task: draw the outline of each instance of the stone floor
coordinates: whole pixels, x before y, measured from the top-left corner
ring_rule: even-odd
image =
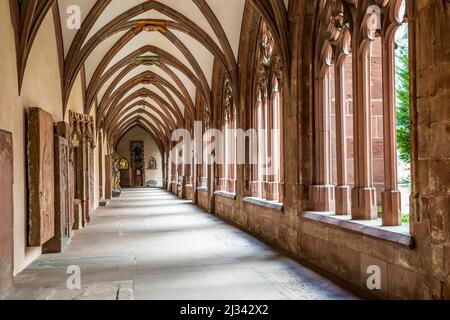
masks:
[[[43,256],[17,276],[15,290],[8,299],[150,299],[154,300],[165,299],[173,300],[186,299],[199,300],[222,299],[310,299],[355,299],[355,296],[314,272],[283,256],[254,238],[200,210],[188,202],[179,200],[163,190],[125,190],[120,199],[114,200],[105,208],[98,208],[89,227],[76,233],[70,247],[63,254]],[[66,283],[70,276],[67,272],[69,266],[78,266],[81,271],[81,290],[69,290]]]

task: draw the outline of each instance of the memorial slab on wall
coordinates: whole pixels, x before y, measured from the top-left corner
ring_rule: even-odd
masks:
[[[11,133],[0,130],[0,167],[2,170],[0,176],[0,246],[0,299],[9,293],[13,286],[14,251],[13,224],[13,182],[13,146]]]
[[[43,246],[43,253],[61,253],[69,244],[71,233],[70,195],[69,178],[69,148],[68,141],[64,138],[56,135],[54,138],[54,151],[55,159],[54,163],[55,171],[55,221],[54,219],[55,226],[54,230],[55,236]]]
[[[62,121],[55,124],[55,134],[67,140],[68,146],[67,160],[68,162],[68,201],[67,205],[68,209],[69,232],[71,238],[73,236],[72,229],[74,221],[74,210],[75,188],[74,160],[74,150],[71,133],[71,129],[69,123]]]
[[[27,146],[28,156],[28,180],[29,202],[28,223],[28,238],[30,247],[37,247],[41,246],[54,237],[55,220],[54,203],[54,148],[53,125],[53,120],[51,115],[39,108],[31,108],[28,112],[28,131],[27,136],[28,142]]]
[[[83,227],[83,211],[82,204],[81,200],[75,199],[73,203],[74,207],[73,213],[74,217],[73,226],[73,230],[81,230]]]

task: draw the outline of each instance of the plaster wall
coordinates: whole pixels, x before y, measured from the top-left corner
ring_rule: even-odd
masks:
[[[2,73],[0,80],[0,129],[12,132],[14,151],[14,263],[14,276],[19,273],[32,262],[42,254],[42,247],[29,248],[27,244],[27,184],[26,180],[27,174],[26,161],[27,157],[26,150],[26,112],[28,108],[39,107],[52,115],[54,123],[68,119],[68,113],[63,116],[61,80],[59,66],[58,50],[53,13],[49,10],[37,34],[31,50],[26,68],[21,92],[19,94],[16,50],[14,30],[11,19],[9,1],[0,1],[0,63],[0,69]],[[81,79],[79,75],[72,91],[68,109],[81,113],[83,109],[83,100],[81,88]],[[96,181],[98,181],[98,173],[96,173]],[[98,204],[97,194],[95,204]]]
[[[131,167],[131,148],[130,146],[131,142],[143,141],[144,145],[145,173],[145,182],[148,182],[150,180],[154,180],[158,182],[157,186],[162,188],[162,181],[163,177],[162,172],[162,158],[161,153],[156,143],[150,135],[143,129],[139,127],[135,127],[128,132],[120,141],[117,147],[117,151],[119,158],[125,158],[129,161]],[[149,161],[151,157],[154,157],[157,162],[157,170],[148,170]]]

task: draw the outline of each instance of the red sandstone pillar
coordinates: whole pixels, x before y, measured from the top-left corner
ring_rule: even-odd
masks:
[[[112,167],[111,157],[110,155],[106,155],[105,158],[105,199],[110,200],[112,199],[112,178],[111,165]]]
[[[376,199],[376,190],[373,184],[373,172],[372,137],[371,112],[370,65],[370,47],[371,43],[374,38],[374,32],[372,29],[370,36],[367,31],[358,30],[355,34],[353,44],[354,51],[353,56],[354,104],[354,140],[355,162],[355,185],[352,191],[352,218],[356,220],[373,220],[378,218]]]
[[[345,74],[343,64],[343,60],[342,63],[337,63],[335,69],[336,107],[336,137],[337,159],[337,185],[335,193],[336,195],[336,215],[348,215],[351,211],[351,189],[348,184],[347,163],[347,131],[345,105]]]
[[[383,204],[383,225],[388,226],[398,226],[402,224],[401,213],[401,195],[398,189],[397,162],[396,119],[395,75],[395,64],[394,41],[395,33],[397,28],[393,27],[388,29],[384,39],[382,59],[383,71],[383,107],[384,129],[384,155],[385,177],[385,189],[382,194]]]
[[[315,133],[316,137],[315,146],[316,161],[315,172],[315,185],[311,187],[311,193],[310,197],[313,204],[313,210],[321,212],[328,212],[335,211],[335,195],[334,191],[335,187],[331,183],[331,130],[331,118],[328,79],[328,73],[326,70],[316,81],[317,90],[315,90],[316,111],[315,124]]]

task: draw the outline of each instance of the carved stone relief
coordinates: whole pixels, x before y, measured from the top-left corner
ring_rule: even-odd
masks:
[[[271,32],[266,24],[264,24],[262,29],[261,40],[261,45],[260,47],[261,51],[262,61],[266,66],[270,65],[275,46],[275,43],[274,38]]]
[[[70,123],[71,127],[71,137],[74,149],[74,167],[75,189],[75,198],[81,201],[81,205],[83,213],[82,226],[86,226],[90,221],[91,208],[93,208],[94,189],[93,176],[94,172],[93,159],[93,149],[95,148],[94,129],[94,120],[92,116],[82,114],[78,114],[73,112],[69,112]]]
[[[234,115],[233,97],[233,93],[231,85],[231,82],[227,79],[225,82],[225,95],[224,99],[225,113],[225,121],[228,121],[232,119],[235,114]]]
[[[59,136],[55,136],[55,146],[54,146],[55,162],[55,236],[43,246],[44,253],[61,253],[69,243],[71,233],[70,200],[69,173],[69,146],[67,140]]]
[[[34,247],[39,247],[54,237],[54,223],[55,219],[54,204],[54,150],[53,127],[53,120],[51,115],[38,108],[31,108],[28,113],[28,180],[29,202],[29,232],[28,234],[29,246]]]

